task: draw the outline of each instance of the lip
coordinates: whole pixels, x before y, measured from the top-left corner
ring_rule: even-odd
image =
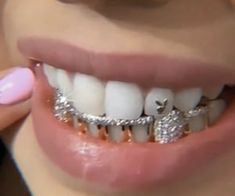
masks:
[[[218,122],[205,131],[191,135],[172,144],[167,144],[163,145],[152,143],[141,144],[127,143],[116,144],[98,140],[84,135],[79,135],[69,126],[56,120],[53,115],[52,106],[52,90],[48,85],[40,68],[36,68],[37,79],[32,100],[32,113],[35,133],[40,146],[52,161],[71,176],[99,186],[101,190],[110,191],[138,191],[155,189],[161,186],[176,182],[182,179],[195,174],[206,166],[210,166],[216,159],[225,153],[234,149],[235,129],[234,118],[235,120],[235,102],[233,102]],[[94,72],[93,68],[86,71],[84,65],[79,64],[79,59],[73,59],[68,53],[74,49],[76,54],[82,49],[77,49],[69,45],[62,46],[65,52],[68,48],[68,52],[64,60],[58,53],[54,56],[49,53],[39,52],[48,50],[62,44],[56,41],[50,40],[45,43],[43,39],[39,44],[39,39],[33,40],[36,42],[27,43],[31,39],[27,39],[19,45],[24,55],[36,58],[48,63],[63,68],[65,65],[67,70],[74,70],[76,65],[76,71],[88,73]],[[165,73],[167,82],[163,82],[167,87],[167,84],[171,85],[168,72]],[[196,80],[192,81],[191,85],[196,84]],[[72,60],[76,62],[70,67]],[[160,63],[156,65],[160,70]],[[186,79],[182,79],[177,86]],[[128,69],[133,66],[129,63]],[[26,46],[21,45],[26,42]],[[100,61],[98,59],[94,65]],[[120,63],[125,60],[125,57]]]
[[[37,70],[37,80],[33,97],[32,117],[33,115],[34,128],[38,142],[44,151],[53,162],[63,170],[75,178],[97,185],[103,190],[129,191],[146,190],[176,182],[181,179],[192,175],[198,172],[206,166],[208,166],[221,155],[234,149],[235,145],[234,141],[235,137],[235,126],[234,122],[235,116],[235,101],[229,108],[218,122],[213,126],[202,132],[193,134],[174,143],[164,145],[152,143],[141,144],[127,143],[116,144],[95,139],[85,135],[78,135],[75,130],[67,125],[55,119],[53,115],[51,98],[52,94],[52,90],[48,85],[40,70]]]
[[[151,87],[155,85],[157,86],[175,89],[180,88],[188,88],[192,87],[209,86],[208,81],[215,86],[218,85],[231,83],[235,83],[234,75],[232,71],[227,69],[223,69],[224,66],[202,62],[200,60],[194,59],[173,58],[162,54],[132,54],[130,50],[130,54],[112,53],[105,53],[87,50],[58,40],[36,37],[28,37],[18,40],[18,46],[23,55],[27,57],[32,57],[50,65],[73,72],[79,72],[95,76],[101,79],[108,80],[118,80],[137,83],[143,86]]]

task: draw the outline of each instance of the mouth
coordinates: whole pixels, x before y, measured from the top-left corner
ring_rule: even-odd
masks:
[[[234,87],[234,75],[225,70],[218,70],[218,66],[212,66],[196,61],[169,58],[159,55],[140,55],[104,54],[94,53],[54,40],[30,38],[19,41],[19,48],[26,57],[36,59],[33,63],[35,68],[37,79],[33,100],[32,112],[36,136],[41,147],[52,161],[71,176],[98,186],[103,190],[112,190],[123,191],[151,189],[158,186],[175,182],[180,179],[195,174],[200,168],[210,164],[221,155],[234,148],[235,128],[234,122],[235,116]],[[212,87],[208,87],[208,83],[213,83]]]

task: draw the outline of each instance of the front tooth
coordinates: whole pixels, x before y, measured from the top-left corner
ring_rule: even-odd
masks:
[[[203,91],[203,95],[208,98],[211,99],[215,99],[220,95],[223,90],[224,86],[216,86],[218,87],[208,88],[204,89]]]
[[[202,90],[199,88],[191,88],[193,89],[188,89],[182,90],[178,92],[175,94],[174,105],[176,108],[182,111],[188,111],[196,107],[200,101],[202,96]]]
[[[205,116],[198,116],[196,117],[192,117],[194,118],[190,119],[189,123],[189,127],[190,131],[195,132],[201,131],[205,129],[206,125],[206,121]]]
[[[124,134],[121,126],[109,126],[108,129],[108,134],[110,139],[115,142],[122,142],[124,138]]]
[[[173,109],[174,95],[172,91],[168,89],[157,88],[153,88],[147,95],[145,101],[145,114],[157,117],[162,116],[168,113]],[[157,110],[158,107],[161,110]],[[163,101],[167,100],[167,102],[165,102]],[[158,101],[157,103],[155,102]]]
[[[59,87],[58,86],[57,81],[57,72],[56,68],[53,67],[47,64],[43,64],[43,70],[45,75],[46,75],[48,82],[50,85],[51,86],[55,88]]]
[[[69,74],[65,71],[61,69],[57,70],[57,81],[58,87],[63,94],[63,95],[70,96],[72,95],[73,86],[72,85],[72,80]]]
[[[74,78],[74,88],[72,98],[74,102],[74,106],[81,112],[88,114],[97,115],[103,115],[104,113],[104,100],[105,88],[102,82],[96,78],[92,76],[90,76],[83,74],[76,74]]]
[[[209,120],[209,124],[213,124],[214,123],[219,119],[221,115],[224,111],[226,107],[226,104],[224,100],[214,100],[216,101],[211,101],[209,104],[209,111],[208,116]]]
[[[147,125],[143,126],[137,125],[138,126],[133,126],[132,129],[133,140],[137,142],[147,142],[149,140],[148,127]]]
[[[142,113],[143,109],[143,97],[142,93],[140,89],[137,85],[133,84],[130,84],[122,82],[111,81],[107,83],[105,95],[105,111],[107,116],[112,118],[123,119],[136,119],[140,117]]]

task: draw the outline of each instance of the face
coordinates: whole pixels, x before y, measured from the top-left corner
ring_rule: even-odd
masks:
[[[74,0],[69,1],[43,0],[7,0],[0,3],[1,22],[0,41],[0,62],[2,67],[34,65],[37,80],[33,95],[32,112],[13,135],[6,134],[5,138],[30,190],[35,194],[44,195],[126,195],[171,195],[189,195],[193,190],[193,195],[235,194],[235,176],[234,167],[235,160],[234,129],[235,110],[232,101],[228,101],[222,94],[227,94],[231,97],[232,88],[227,87],[222,90],[223,85],[235,84],[235,14],[232,2],[225,0],[147,0],[138,1]],[[61,115],[61,111],[56,111],[57,119],[53,115],[54,101],[55,95],[52,87],[59,89],[63,96],[70,101],[74,109],[96,117],[103,115],[115,119],[124,119],[128,121],[128,126],[104,124],[100,120],[98,128],[85,120],[80,121],[83,116],[76,115],[67,111],[66,115]],[[181,111],[175,117],[184,116],[174,129],[175,136],[160,135],[161,128],[157,121],[173,111]],[[128,120],[141,118],[142,113],[154,120],[154,124],[131,125]],[[188,120],[185,116],[188,111],[194,111],[198,105],[202,113]],[[171,126],[171,121],[160,121]],[[57,100],[62,97],[57,95]],[[225,100],[228,104],[225,108]]]

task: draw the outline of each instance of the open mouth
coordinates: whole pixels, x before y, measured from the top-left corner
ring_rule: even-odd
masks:
[[[184,86],[183,82],[190,79],[177,76],[177,80],[174,84],[174,79],[162,80],[163,76],[167,78],[173,77],[169,63],[174,60],[165,60],[160,62],[169,62],[161,65],[163,75],[156,80],[152,77],[152,70],[148,68],[142,72],[143,76],[139,72],[134,76],[133,61],[125,69],[126,74],[119,69],[101,68],[100,62],[113,62],[117,59],[110,57],[105,60],[101,58],[88,54],[89,58],[85,58],[81,50],[74,50],[74,47],[52,40],[31,39],[20,42],[20,49],[25,56],[37,59],[36,73],[38,80],[33,98],[33,107],[32,111],[36,136],[41,147],[54,163],[72,176],[92,183],[100,185],[101,189],[122,190],[141,190],[147,188],[152,188],[163,183],[173,182],[200,170],[200,165],[210,164],[215,158],[234,147],[235,129],[234,119],[235,119],[234,89],[232,80],[233,76],[223,71],[215,73],[204,65],[196,66],[200,70],[195,71],[193,66],[182,66],[187,67],[186,71],[193,79]],[[59,49],[54,52],[49,52],[55,48],[61,48],[65,51],[73,52],[77,55],[66,54],[61,58]],[[151,58],[152,66],[159,70],[159,60],[154,63]],[[215,83],[212,88],[205,84],[211,81]],[[126,56],[120,59],[116,63],[125,61]],[[79,60],[81,56],[89,61]],[[192,72],[202,74],[196,77]],[[141,79],[151,78],[148,82]],[[83,65],[85,61],[90,69]],[[72,60],[77,65],[71,66]],[[120,79],[124,76],[124,82]],[[176,62],[176,67],[180,66]],[[159,81],[159,85],[155,84]]]
[[[52,66],[44,64],[43,68],[51,87],[56,88],[55,93],[54,114],[57,119],[66,123],[69,123],[72,127],[77,128],[79,133],[88,134],[97,138],[117,142],[149,142],[170,143],[190,133],[201,131],[210,125],[216,122],[226,108],[226,101],[222,98],[222,94],[226,93],[224,85],[203,90],[200,88],[194,88],[175,91],[163,88],[158,88],[142,89],[135,84],[131,83],[115,81],[102,81],[95,77],[79,73],[73,74],[60,69],[53,68]]]

